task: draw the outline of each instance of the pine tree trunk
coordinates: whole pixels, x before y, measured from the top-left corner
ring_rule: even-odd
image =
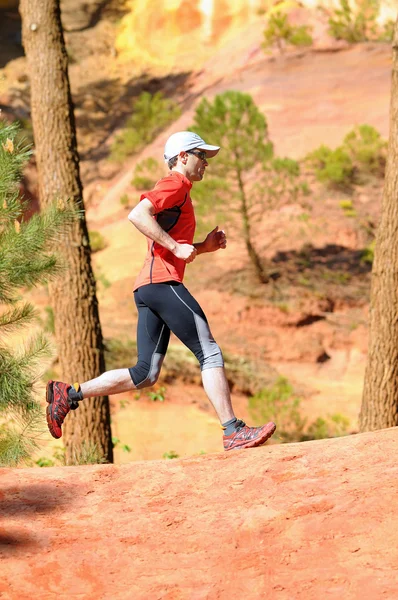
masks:
[[[397,168],[398,162],[398,19],[394,32],[392,82],[390,113],[390,131],[387,164],[381,218],[376,237],[375,255],[372,273],[369,333],[369,346],[360,419],[360,431],[380,429],[398,425],[398,172]]]
[[[68,62],[61,22],[59,0],[20,0],[23,42],[29,67],[31,88],[31,107],[38,171],[40,200],[44,205],[58,199],[72,201],[77,208],[84,210],[73,109],[68,76]],[[83,213],[61,245],[67,264],[67,269],[62,277],[50,286],[50,293],[55,315],[55,329],[62,379],[67,382],[84,381],[95,377],[105,370],[103,341],[100,323],[95,281],[91,264],[91,254],[85,217]],[[96,445],[98,452],[109,462],[113,462],[109,402],[108,397],[95,397],[80,403],[78,410],[70,412],[63,426],[67,462],[72,462],[75,454],[79,452],[83,445]]]
[[[260,258],[253,245],[251,240],[252,236],[251,231],[247,200],[242,179],[241,172],[238,171],[237,175],[240,199],[241,203],[241,214],[243,222],[243,234],[246,247],[250,260],[254,267],[257,278],[260,282],[265,284],[269,283],[269,278],[265,272]]]

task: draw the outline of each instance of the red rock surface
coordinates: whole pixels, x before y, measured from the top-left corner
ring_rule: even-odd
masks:
[[[370,600],[398,598],[398,515],[396,509],[398,467],[396,463],[398,430],[392,429],[338,439],[279,446],[272,445],[254,450],[212,455],[183,460],[138,462],[118,467],[112,465],[62,468],[1,470],[0,512],[2,519],[0,530],[0,597],[4,600],[23,598],[58,599],[82,598],[86,600],[113,599],[212,600],[238,597],[253,600],[267,598],[280,600],[333,598]]]

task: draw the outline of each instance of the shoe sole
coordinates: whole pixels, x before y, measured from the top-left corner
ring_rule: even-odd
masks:
[[[57,435],[54,429],[52,415],[52,406],[54,394],[53,393],[53,382],[51,381],[47,383],[46,390],[46,400],[48,404],[46,411],[46,416],[48,428],[51,435],[56,439],[60,439],[62,436],[62,431],[60,435]]]
[[[231,448],[224,450],[229,451],[243,449],[256,447],[260,446],[266,442],[274,433],[276,429],[275,423],[273,423],[264,431],[263,435],[255,439],[249,441],[240,445],[237,445]]]

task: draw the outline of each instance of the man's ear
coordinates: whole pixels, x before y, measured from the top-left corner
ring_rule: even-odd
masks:
[[[179,153],[179,157],[183,164],[187,164],[186,163],[188,159],[188,153],[184,151],[182,151]]]

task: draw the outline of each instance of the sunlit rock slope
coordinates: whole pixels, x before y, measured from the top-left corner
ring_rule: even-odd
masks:
[[[381,431],[332,440],[266,447],[227,454],[217,454],[182,460],[131,463],[122,467],[106,466],[8,470],[1,470],[0,515],[0,597],[4,600],[31,598],[66,600],[72,598],[125,600],[129,599],[210,600],[243,597],[248,600],[267,598],[280,600],[334,598],[349,600],[369,600],[398,598],[398,518],[396,502],[398,490],[397,463],[398,429]]]

